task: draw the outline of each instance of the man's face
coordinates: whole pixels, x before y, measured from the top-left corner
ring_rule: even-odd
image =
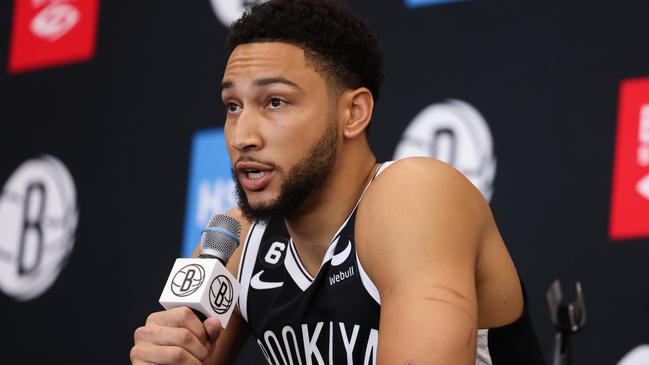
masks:
[[[239,197],[239,204],[244,214],[253,219],[267,219],[272,216],[289,216],[317,202],[335,162],[338,142],[337,113],[335,104],[331,102],[325,79],[305,59],[303,49],[289,44],[276,42],[241,44],[232,53],[227,63],[222,85],[222,97],[227,113],[225,135]]]

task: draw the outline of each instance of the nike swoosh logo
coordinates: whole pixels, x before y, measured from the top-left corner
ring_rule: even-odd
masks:
[[[263,269],[256,274],[252,277],[250,284],[252,288],[259,290],[264,290],[277,288],[283,286],[283,282],[270,282],[262,281],[261,278],[260,278],[264,271]]]
[[[332,266],[338,266],[345,262],[351,252],[351,243],[349,240],[347,247],[341,252],[332,256],[331,263]]]

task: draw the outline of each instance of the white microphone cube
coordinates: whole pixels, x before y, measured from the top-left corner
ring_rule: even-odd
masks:
[[[217,317],[221,322],[224,329],[226,327],[239,296],[241,287],[236,279],[218,259],[200,258],[180,258],[176,260],[159,300],[160,304],[166,309],[182,306],[186,306],[202,313],[208,317]]]

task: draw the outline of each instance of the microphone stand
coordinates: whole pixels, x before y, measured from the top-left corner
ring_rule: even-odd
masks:
[[[576,282],[576,298],[573,302],[567,303],[562,302],[563,296],[560,282],[557,278],[547,291],[547,300],[550,312],[551,319],[556,332],[552,357],[552,365],[573,365],[572,359],[571,336],[578,332],[586,324],[586,312],[582,289],[580,282]]]

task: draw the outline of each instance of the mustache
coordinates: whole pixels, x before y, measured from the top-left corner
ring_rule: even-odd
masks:
[[[276,164],[270,161],[266,161],[254,158],[255,157],[247,156],[242,156],[240,157],[239,157],[234,165],[235,167],[238,163],[243,162],[252,162],[261,164],[269,166],[277,170],[282,170]]]

